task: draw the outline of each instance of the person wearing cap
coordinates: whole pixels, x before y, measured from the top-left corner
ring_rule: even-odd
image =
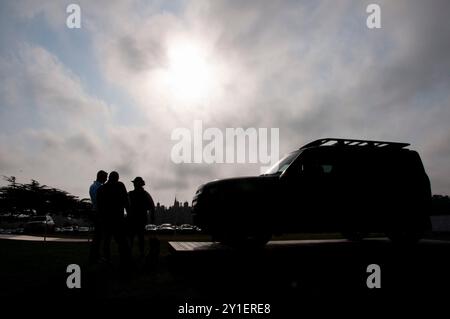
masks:
[[[129,225],[129,236],[131,248],[133,247],[134,238],[137,236],[139,245],[140,258],[144,258],[144,251],[145,245],[144,241],[145,227],[147,223],[149,213],[151,223],[154,223],[155,215],[155,207],[154,202],[150,194],[144,189],[145,181],[140,177],[136,177],[132,182],[134,186],[134,190],[130,191],[128,194],[130,205],[129,215],[127,217]]]

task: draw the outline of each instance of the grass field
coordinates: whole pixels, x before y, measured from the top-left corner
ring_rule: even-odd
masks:
[[[201,234],[196,235],[158,235],[161,242],[161,250],[158,264],[154,268],[150,268],[143,262],[136,261],[136,266],[128,276],[124,276],[120,273],[117,247],[112,242],[112,265],[100,264],[92,266],[88,264],[89,243],[30,242],[32,241],[0,240],[0,298],[10,298],[16,300],[26,299],[71,300],[78,298],[90,300],[97,299],[114,300],[118,298],[122,300],[151,300],[155,302],[159,300],[183,300],[195,298],[200,300],[208,295],[208,291],[197,285],[196,281],[191,278],[190,272],[181,259],[181,265],[176,259],[172,259],[168,241],[209,241],[208,237]],[[66,285],[67,276],[66,269],[69,264],[78,264],[81,268],[82,289],[68,289]],[[274,239],[319,239],[340,238],[338,234],[293,234]],[[292,255],[280,256],[289,262]],[[268,260],[274,262],[279,259],[267,259],[263,256],[261,260]],[[138,256],[136,244],[133,256]],[[310,261],[313,269],[315,264],[314,260]],[[200,263],[198,267],[210,267]],[[202,276],[200,271],[196,276]]]
[[[175,278],[166,266],[167,258],[170,254],[168,241],[208,241],[209,237],[201,234],[187,235],[177,235],[159,235],[161,246],[159,262],[155,269],[147,269],[143,262],[136,262],[136,268],[131,276],[124,281],[119,274],[118,267],[119,263],[117,248],[113,240],[112,247],[112,265],[97,264],[92,266],[88,265],[89,243],[32,242],[28,241],[0,240],[0,296],[21,297],[42,297],[42,294],[59,297],[64,296],[84,296],[105,298],[122,297],[150,297],[154,295],[182,295],[185,288],[179,278]],[[69,290],[66,286],[66,269],[69,264],[79,264],[82,272],[82,290],[75,289]],[[318,238],[330,238],[334,235],[300,235],[286,235],[281,239]],[[138,256],[137,245],[134,245],[134,256]]]
[[[160,264],[155,270],[147,271],[143,267],[143,263],[138,263],[131,277],[124,281],[119,274],[118,269],[119,262],[117,248],[113,240],[112,247],[112,265],[99,264],[92,266],[88,265],[89,243],[74,243],[40,242],[5,240],[0,240],[0,297],[40,297],[44,294],[54,297],[81,295],[104,298],[137,295],[151,295],[156,286],[163,281],[165,289],[171,283],[170,275],[163,264],[167,255],[169,254],[168,243],[173,237],[161,236],[161,245]],[[68,275],[65,270],[69,264],[80,264],[82,275],[82,289],[69,290],[66,286],[66,279]],[[205,240],[206,236],[198,235],[185,237],[177,236],[177,240],[183,239],[192,241]],[[134,250],[134,256],[139,255]],[[159,294],[162,287],[158,287]]]

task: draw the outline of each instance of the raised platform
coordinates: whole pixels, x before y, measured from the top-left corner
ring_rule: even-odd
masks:
[[[274,240],[266,244],[265,249],[288,247],[320,246],[337,245],[335,244],[346,245],[358,244],[358,242],[354,242],[344,239],[313,239],[309,240]],[[233,249],[217,242],[194,242],[188,241],[184,242],[180,241],[170,241],[169,246],[173,253],[180,252],[180,253],[191,252],[223,251],[233,250]],[[430,239],[424,239],[419,242],[419,245],[450,245],[450,241]],[[363,240],[361,243],[367,242],[390,243],[389,238],[369,238]]]
[[[226,250],[230,250],[231,248],[216,242],[188,242],[174,241],[170,241],[169,245],[172,250],[176,252],[199,251],[211,251]],[[345,243],[350,241],[343,239],[315,239],[313,240],[287,240],[271,241],[267,243],[266,247],[279,246],[304,245],[327,244]]]
[[[168,268],[173,276],[180,279],[189,287],[196,287],[198,293],[221,302],[229,299],[231,295],[246,301],[251,295],[256,301],[285,299],[302,300],[306,298],[317,298],[341,296],[364,297],[373,298],[375,294],[388,298],[395,298],[399,295],[418,296],[427,296],[430,291],[434,292],[445,290],[450,284],[448,251],[450,247],[450,241],[431,239],[421,240],[417,245],[405,246],[393,244],[388,238],[369,238],[359,242],[354,242],[342,239],[273,240],[260,249],[233,249],[215,242],[169,241],[171,253],[166,260]],[[366,282],[369,275],[368,266],[374,264],[381,266],[383,290],[375,292],[368,288]]]

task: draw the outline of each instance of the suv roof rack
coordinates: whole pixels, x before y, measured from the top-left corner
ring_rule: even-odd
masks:
[[[409,143],[392,142],[384,141],[362,140],[353,139],[331,138],[323,138],[311,142],[301,147],[300,149],[303,149],[311,147],[326,146],[342,146],[346,147],[351,146],[368,147],[385,148],[389,147],[390,148],[396,148],[400,149],[410,145]]]

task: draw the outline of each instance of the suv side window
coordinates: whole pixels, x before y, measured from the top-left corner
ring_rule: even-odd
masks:
[[[303,175],[309,176],[313,177],[326,176],[334,172],[334,162],[329,159],[323,156],[311,156],[304,158],[299,166],[300,172]]]
[[[328,174],[332,173],[333,169],[334,166],[330,163],[326,164],[320,164],[322,168],[322,170],[324,174]]]

